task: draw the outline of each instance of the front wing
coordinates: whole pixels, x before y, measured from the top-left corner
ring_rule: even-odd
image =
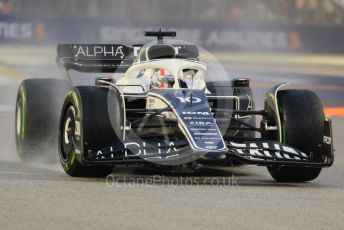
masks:
[[[145,163],[153,163],[163,165],[177,165],[181,162],[204,162],[204,158],[209,159],[214,158],[221,159],[222,163],[226,163],[231,164],[231,160],[234,159],[247,164],[254,164],[262,166],[271,166],[278,165],[308,167],[328,167],[332,165],[333,161],[332,143],[328,142],[318,151],[323,151],[323,161],[320,162],[312,160],[312,154],[308,155],[298,150],[275,141],[254,141],[238,143],[232,142],[227,143],[227,150],[223,151],[202,151],[192,150],[186,141],[170,142],[160,142],[137,140],[123,143],[122,147],[118,148],[118,143],[94,152],[90,152],[88,156],[82,161],[86,164],[116,164]]]

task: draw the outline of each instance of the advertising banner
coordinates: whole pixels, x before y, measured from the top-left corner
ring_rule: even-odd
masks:
[[[319,53],[340,54],[344,53],[344,29],[339,27],[294,26],[241,26],[233,24],[208,22],[207,23],[191,22],[178,23],[174,22],[144,21],[123,20],[119,21],[100,20],[62,19],[53,19],[41,20],[26,18],[7,17],[2,16],[0,19],[0,44],[19,44],[23,45],[30,44],[45,45],[61,43],[114,43],[128,45],[144,43],[153,39],[143,37],[143,31],[161,28],[168,30],[176,30],[178,39],[189,41],[199,45],[209,50],[236,52],[271,52],[294,53]]]

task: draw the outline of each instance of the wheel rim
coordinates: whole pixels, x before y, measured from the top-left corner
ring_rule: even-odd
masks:
[[[17,136],[20,136],[21,128],[21,107],[20,103],[17,107],[16,120],[16,132]]]
[[[70,159],[73,154],[75,150],[76,139],[75,132],[75,108],[71,105],[66,111],[64,118],[64,122],[63,125],[61,143],[62,141],[62,160],[67,161]]]
[[[71,143],[70,142],[70,133],[69,133],[71,129],[72,129],[71,124],[72,119],[69,117],[68,117],[65,123],[64,132],[64,142],[67,144]]]
[[[16,141],[17,151],[21,152],[21,144],[24,138],[24,116],[25,110],[23,107],[23,103],[21,95],[18,95],[16,104],[15,119],[15,139]]]

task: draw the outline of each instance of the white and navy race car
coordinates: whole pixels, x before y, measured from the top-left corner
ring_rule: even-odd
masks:
[[[319,174],[322,168],[331,166],[333,162],[333,148],[330,119],[324,116],[322,104],[314,92],[306,90],[281,89],[286,84],[280,84],[266,93],[264,109],[256,110],[248,79],[234,79],[222,81],[207,81],[207,66],[200,61],[200,53],[197,45],[183,44],[170,44],[162,39],[167,36],[174,37],[176,32],[160,31],[154,32],[146,32],[146,36],[157,36],[157,41],[143,45],[126,46],[115,44],[60,44],[57,49],[57,61],[65,72],[69,80],[55,79],[30,79],[23,81],[19,88],[16,106],[16,141],[18,155],[24,160],[35,160],[44,156],[44,152],[52,152],[58,139],[59,158],[65,172],[72,176],[105,176],[112,172],[114,164],[145,165],[168,169],[174,169],[180,167],[192,169],[208,165],[217,166],[231,166],[241,164],[254,164],[267,167],[273,178],[278,181],[307,181],[315,179]],[[120,78],[106,77],[96,77],[94,85],[72,86],[70,74],[71,70],[85,72],[115,73]]]

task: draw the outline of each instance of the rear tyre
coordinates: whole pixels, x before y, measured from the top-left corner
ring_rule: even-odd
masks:
[[[89,86],[80,86],[72,89],[67,95],[62,110],[59,129],[59,153],[61,165],[66,173],[71,176],[78,177],[104,177],[111,173],[113,169],[113,165],[103,165],[99,166],[89,165],[83,160],[88,157],[90,152],[95,152],[114,143],[122,141],[122,134],[121,125],[123,121],[122,109],[120,105],[120,96],[118,93],[103,87]]]
[[[307,154],[311,153],[313,161],[320,162],[322,161],[322,155],[319,146],[322,142],[325,118],[322,105],[320,100],[314,92],[307,90],[283,90],[278,93],[278,98],[282,127],[282,142]],[[273,166],[267,168],[273,178],[278,181],[285,182],[303,182],[312,180],[318,177],[322,168],[300,167]]]
[[[15,135],[17,154],[24,161],[35,161],[39,160],[48,161],[56,161],[57,159],[54,153],[58,149],[56,144],[58,127],[59,115],[63,102],[64,96],[70,88],[70,86],[67,81],[60,79],[28,79],[23,81],[19,87],[16,100],[15,123]]]

